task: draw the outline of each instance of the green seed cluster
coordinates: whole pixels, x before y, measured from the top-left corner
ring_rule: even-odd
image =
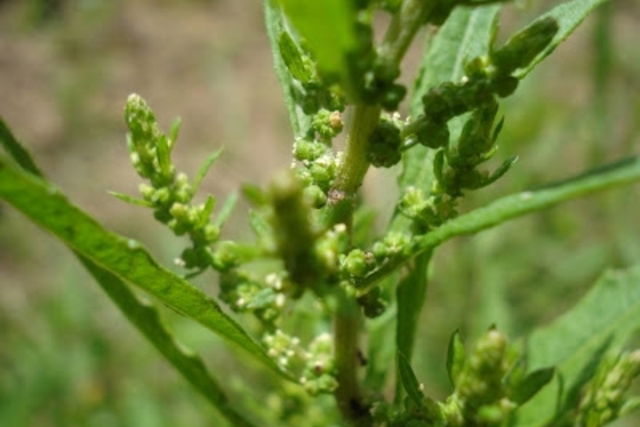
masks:
[[[493,172],[477,169],[480,165],[488,160],[495,154],[497,147],[495,143],[503,122],[495,123],[498,110],[497,97],[505,97],[513,93],[519,83],[515,73],[520,69],[527,67],[547,46],[558,31],[558,24],[553,18],[547,18],[539,21],[514,36],[498,49],[492,48],[489,56],[477,57],[465,64],[465,76],[461,82],[445,82],[430,90],[422,99],[423,115],[406,127],[414,139],[427,147],[438,150],[433,160],[435,181],[429,197],[412,188],[407,190],[399,205],[400,211],[413,220],[417,231],[426,231],[456,215],[456,199],[462,196],[464,190],[475,190],[488,186],[506,173],[517,159],[512,158],[505,161]],[[450,141],[449,120],[467,113],[469,115],[455,144]]]
[[[442,413],[446,421],[445,425],[458,426],[471,426],[500,425],[516,407],[515,403],[510,400],[510,385],[506,378],[514,366],[516,353],[508,345],[506,336],[492,328],[479,339],[474,349],[463,362],[463,366],[457,370],[457,374],[452,379],[455,385],[454,392],[441,407]]]
[[[578,415],[578,425],[589,427],[595,427],[604,425],[616,419],[620,416],[626,402],[625,394],[629,389],[633,381],[640,373],[640,349],[633,352],[620,354],[616,358],[605,360],[594,377],[586,388],[579,406]]]
[[[211,265],[212,256],[210,245],[218,240],[220,229],[211,223],[211,216],[216,200],[211,196],[203,204],[192,204],[194,193],[194,187],[185,174],[176,172],[171,160],[171,150],[175,143],[175,137],[169,138],[160,131],[155,116],[147,104],[140,96],[133,94],[128,98],[125,110],[125,120],[129,130],[127,141],[133,166],[141,177],[148,180],[150,184],[141,184],[140,189],[144,202],[153,209],[155,218],[168,226],[177,235],[188,235],[193,245],[182,252],[181,261],[187,269],[204,269]]]
[[[228,304],[231,309],[240,313],[252,313],[268,327],[273,328],[276,321],[281,315],[287,300],[285,293],[290,286],[286,281],[286,277],[274,273],[268,276],[261,282],[247,273],[239,270],[232,270],[220,275],[220,291],[219,296],[221,300]]]
[[[370,164],[376,167],[390,167],[398,163],[401,158],[401,148],[402,142],[401,131],[397,121],[387,117],[382,117],[380,121],[370,136],[367,157]]]

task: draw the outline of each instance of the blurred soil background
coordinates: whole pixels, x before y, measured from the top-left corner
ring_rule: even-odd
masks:
[[[139,182],[128,160],[122,111],[127,94],[135,91],[147,99],[166,130],[175,116],[183,117],[183,126],[175,153],[177,167],[192,174],[207,154],[224,145],[225,151],[202,187],[222,200],[246,181],[265,185],[274,172],[289,166],[291,137],[264,30],[261,2],[224,0],[0,0],[0,114],[34,154],[46,173],[76,203],[113,230],[142,241],[161,261],[171,265],[183,243],[153,221],[149,211],[117,201],[106,190],[135,194]],[[0,426],[194,426],[221,425],[216,414],[129,325],[62,245],[5,205],[0,205]],[[567,204],[478,235],[449,242],[436,257],[417,350],[416,367],[431,394],[442,397],[449,391],[443,363],[449,333],[458,327],[471,340],[493,323],[515,338],[554,318],[578,299],[605,268],[627,267],[640,261],[640,194],[638,186]],[[618,0],[599,10],[504,103],[506,123],[497,160],[517,153],[521,160],[498,185],[472,196],[464,205],[464,211],[502,195],[550,182],[598,164],[638,152],[640,129],[640,1]],[[246,408],[283,404],[272,395],[249,396],[237,380],[248,360],[223,347],[217,337],[170,313],[166,314],[180,340],[203,353],[209,366]],[[382,230],[394,199],[394,170],[372,171],[364,189],[366,199],[382,210],[374,225]],[[509,33],[559,1],[521,1],[506,8],[502,35]],[[224,234],[249,238],[244,205],[239,204]],[[415,74],[422,47],[418,42],[407,60],[407,84]],[[205,275],[197,280],[204,289],[215,295],[216,275]],[[638,425],[636,419],[618,425]]]

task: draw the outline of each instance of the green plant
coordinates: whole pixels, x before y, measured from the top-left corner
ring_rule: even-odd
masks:
[[[221,151],[212,154],[192,180],[175,169],[170,156],[179,134],[179,121],[163,134],[149,106],[136,94],[127,99],[125,112],[131,161],[145,183],[140,186],[141,199],[114,192],[117,198],[152,209],[155,218],[191,243],[177,258],[182,276],[159,266],[137,242],[113,234],[71,203],[44,178],[29,155],[2,123],[0,137],[10,158],[0,157],[0,196],[67,244],[122,312],[168,360],[232,425],[329,425],[342,422],[357,425],[602,425],[633,409],[638,403],[624,394],[639,371],[637,353],[621,353],[620,348],[638,325],[640,270],[607,273],[585,298],[558,321],[535,331],[527,340],[511,343],[493,326],[466,350],[459,332],[451,336],[446,367],[453,389],[451,395],[439,401],[426,394],[411,366],[417,324],[427,290],[430,259],[441,243],[455,236],[471,234],[569,199],[640,180],[640,159],[633,157],[536,190],[504,197],[486,206],[459,215],[461,198],[500,179],[516,161],[512,157],[490,172],[480,167],[497,153],[496,141],[502,128],[499,100],[512,94],[526,75],[578,26],[582,19],[602,1],[574,0],[563,3],[502,43],[496,41],[499,1],[311,1],[285,0],[265,3],[267,27],[293,130],[295,166],[264,188],[245,186],[243,193],[251,204],[250,221],[257,238],[251,243],[220,239],[220,229],[235,207],[233,196],[215,213],[215,198],[195,204],[197,189]],[[230,399],[200,358],[182,349],[167,330],[154,307],[135,293],[136,288],[247,351],[273,375],[269,380],[279,402],[264,408],[252,403],[249,390]],[[386,233],[373,237],[358,190],[369,167],[389,167],[403,163],[398,183],[401,195]],[[410,101],[408,118],[396,113],[408,90],[398,83],[400,63],[417,31],[425,25],[441,27],[429,43]],[[219,272],[219,299],[212,298],[188,281],[209,268]],[[379,47],[373,44],[373,13],[383,8],[392,19]],[[222,310],[217,299],[239,314],[246,313],[242,325]],[[385,384],[393,371],[397,385],[391,394]],[[336,150],[342,132],[346,134],[343,151]],[[345,127],[342,117],[346,110],[351,116]]]

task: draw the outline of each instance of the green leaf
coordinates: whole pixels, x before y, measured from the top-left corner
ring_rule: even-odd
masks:
[[[163,324],[155,307],[138,299],[130,289],[117,277],[76,252],[81,262],[126,317],[176,369],[195,388],[227,418],[233,425],[244,426],[253,425],[248,421],[230,405],[229,400],[207,369],[200,357],[179,344]]]
[[[33,160],[29,152],[23,148],[21,144],[16,139],[2,118],[0,118],[0,142],[5,149],[16,163],[25,170],[37,176],[42,176],[41,172]]]
[[[74,255],[78,258],[108,296],[128,319],[175,368],[194,387],[230,421],[235,425],[244,426],[253,425],[233,409],[223,391],[217,382],[208,371],[205,365],[199,356],[192,353],[177,342],[162,322],[156,308],[150,303],[143,302],[116,276],[98,266],[87,258],[77,252],[73,251]],[[10,154],[23,169],[32,174],[43,177],[29,153],[14,137],[4,122],[0,118],[0,140]]]
[[[527,402],[547,384],[551,381],[555,373],[555,368],[551,367],[547,367],[536,370],[527,375],[519,384],[517,384],[511,394],[510,399],[517,404],[521,405]]]
[[[358,42],[355,25],[356,21],[356,12],[351,1],[343,0],[325,0],[319,1],[297,0],[279,0],[288,19],[299,34],[303,37],[306,44],[316,60],[319,69],[326,75],[345,76],[348,72],[348,54],[357,46]]]
[[[396,340],[397,350],[410,360],[412,356],[416,332],[420,313],[423,306],[426,294],[428,279],[427,268],[432,254],[427,252],[418,256],[408,273],[397,287],[397,302],[398,308],[396,332]]]
[[[559,30],[554,37],[550,44],[539,54],[535,58],[528,66],[515,74],[517,78],[522,78],[532,71],[534,67],[545,58],[576,29],[585,18],[598,6],[608,0],[571,0],[557,6],[545,14],[536,19],[530,26],[534,25],[538,22],[550,17],[554,18],[557,22],[559,26]]]
[[[527,191],[504,197],[493,202],[488,205],[459,216],[447,222],[435,229],[417,238],[413,245],[411,253],[402,258],[397,258],[383,265],[355,283],[358,288],[364,289],[418,254],[430,251],[444,242],[456,236],[473,234],[500,224],[514,218],[545,209],[565,201],[585,196],[594,193],[640,181],[640,157],[631,157],[587,172],[566,180],[543,187],[533,191]]]
[[[283,33],[287,34],[289,39],[293,40],[285,28],[284,21],[280,7],[276,4],[276,0],[264,0],[264,6],[266,27],[273,56],[274,68],[283,91],[284,98],[293,132],[295,137],[303,137],[310,124],[310,118],[304,114],[294,101],[293,92],[294,79],[287,67],[284,61],[284,54],[281,50],[280,43],[280,38]]]
[[[447,353],[446,365],[448,376],[452,386],[455,387],[460,374],[464,366],[465,358],[465,349],[458,329],[451,336],[449,341]]]
[[[217,160],[222,154],[224,149],[220,148],[209,155],[202,164],[199,169],[194,179],[193,186],[193,194],[196,193],[201,183],[209,171],[211,167]]]
[[[526,214],[548,208],[558,203],[615,187],[630,184],[640,180],[640,157],[632,157],[601,167],[597,168],[569,179],[532,191],[526,191],[499,199],[484,207],[479,208],[451,220],[439,227],[419,238],[416,252],[427,251],[455,236],[472,234]]]
[[[303,53],[291,36],[287,31],[281,31],[278,41],[278,46],[283,60],[287,68],[293,77],[303,83],[309,82],[313,76],[313,71],[303,58]]]
[[[398,363],[399,375],[403,386],[408,395],[415,403],[419,407],[424,404],[424,394],[420,389],[420,385],[412,368],[406,356],[399,351],[397,356]]]
[[[456,7],[434,38],[430,40],[419,72],[419,76],[415,83],[411,99],[410,110],[411,117],[418,117],[422,111],[422,97],[432,88],[444,82],[451,81],[458,81],[463,77],[465,61],[488,52],[490,44],[493,23],[500,9],[499,5],[472,7]],[[434,151],[421,145],[417,145],[403,155],[403,168],[398,183],[401,190],[411,185],[429,189],[433,178],[432,163]],[[408,221],[400,215],[395,215],[393,229],[408,227]]]
[[[222,227],[231,215],[236,204],[238,200],[238,192],[234,190],[227,198],[223,204],[213,224],[217,227]]]
[[[559,375],[531,400],[517,411],[517,426],[539,426],[546,425],[562,413],[555,413],[556,408],[567,410],[575,403],[579,386],[586,382],[595,371],[595,367],[607,348],[620,346],[633,331],[640,327],[640,265],[627,270],[611,271],[604,274],[595,285],[572,309],[550,324],[533,332],[527,344],[528,363],[531,369],[554,365]]]
[[[123,280],[142,289],[177,311],[195,320],[212,331],[242,348],[283,376],[287,377],[266,354],[262,347],[253,340],[241,326],[223,312],[216,302],[190,283],[159,266],[139,243],[106,230],[95,220],[68,201],[56,188],[42,180],[15,167],[8,161],[0,158],[0,197],[11,204],[39,225],[57,236],[73,249],[93,262]]]
[[[113,196],[126,203],[127,203],[139,206],[148,207],[154,206],[149,202],[145,200],[136,198],[132,196],[114,191],[109,191],[108,193]]]

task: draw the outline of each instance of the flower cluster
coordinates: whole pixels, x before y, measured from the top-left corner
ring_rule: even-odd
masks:
[[[604,425],[618,418],[624,411],[626,401],[625,394],[629,389],[633,380],[640,374],[640,349],[632,352],[620,354],[614,358],[606,359],[601,365],[596,374],[585,389],[578,409],[579,419],[578,424],[587,427],[594,427]]]
[[[178,126],[174,127],[169,137],[160,131],[154,114],[146,103],[140,96],[133,94],[128,98],[125,109],[125,120],[129,130],[127,141],[133,166],[141,177],[148,180],[150,184],[141,184],[140,189],[143,200],[137,201],[126,196],[118,195],[122,199],[135,202],[152,208],[156,219],[165,224],[177,235],[188,235],[192,243],[191,247],[184,250],[179,261],[187,268],[202,270],[211,265],[212,257],[210,245],[217,241],[220,233],[219,227],[212,223],[211,217],[215,204],[215,199],[211,196],[202,204],[193,204],[192,200],[198,185],[206,170],[201,175],[195,182],[190,182],[185,173],[177,173],[171,161],[171,152],[177,138]]]

